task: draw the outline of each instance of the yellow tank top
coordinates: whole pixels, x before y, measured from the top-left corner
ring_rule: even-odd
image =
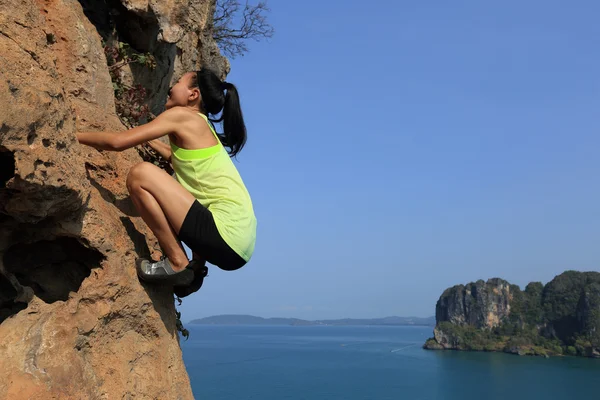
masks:
[[[250,196],[237,169],[212,126],[204,114],[197,113],[204,118],[218,141],[217,145],[207,148],[191,150],[177,147],[174,143],[170,142],[172,153],[172,163],[178,182],[184,187],[205,207],[212,213],[218,230],[225,242],[239,255],[246,261],[250,259],[254,251],[257,223]]]

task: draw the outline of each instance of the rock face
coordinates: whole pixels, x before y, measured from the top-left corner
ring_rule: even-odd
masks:
[[[120,153],[100,152],[76,143],[76,130],[124,130],[116,113],[113,87],[101,41],[109,26],[155,55],[159,66],[150,73],[132,66],[125,73],[133,80],[153,89],[149,99],[155,112],[160,110],[170,83],[184,71],[209,64],[225,75],[229,66],[206,31],[214,5],[208,0],[155,1],[29,0],[18,1],[0,0],[0,187],[0,382],[0,399],[189,399],[193,398],[179,345],[172,289],[141,285],[135,274],[134,259],[154,252],[158,244],[128,199],[125,181],[129,168],[142,160],[134,148]]]
[[[445,349],[503,351],[519,354],[535,354],[539,355],[568,354],[596,357],[600,356],[600,273],[568,271],[556,277],[545,286],[538,282],[530,283],[523,292],[518,287],[500,279],[491,279],[486,282],[480,281],[466,285],[458,285],[448,289],[442,294],[436,305],[436,325],[433,338],[429,339],[424,346],[429,349]]]
[[[509,283],[501,279],[489,279],[487,283],[482,280],[472,283],[467,284],[466,286],[458,285],[448,289],[441,296],[436,306],[436,323],[447,321],[459,325],[470,325],[480,328],[492,328],[498,326],[502,320],[508,316],[510,312],[511,289]]]

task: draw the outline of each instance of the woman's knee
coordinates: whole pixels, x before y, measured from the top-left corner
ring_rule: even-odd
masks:
[[[142,162],[132,166],[127,176],[126,183],[129,192],[138,188],[143,181],[149,176],[154,165],[150,163],[146,162]]]

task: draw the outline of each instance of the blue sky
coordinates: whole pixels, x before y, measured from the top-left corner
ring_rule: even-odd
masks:
[[[203,287],[180,306],[184,320],[224,313],[244,313],[262,316],[287,316],[312,319],[328,318],[434,315],[436,301],[447,286],[500,276],[523,287],[530,281],[547,282],[566,269],[600,270],[600,128],[600,26],[597,22],[600,6],[598,2],[520,1],[491,2],[473,1],[309,1],[269,0],[269,20],[277,31],[270,41],[250,43],[250,53],[233,60],[229,80],[238,86],[248,130],[248,146],[239,154],[237,164],[251,194],[258,220],[256,252],[250,263],[239,271],[225,273],[212,265]]]

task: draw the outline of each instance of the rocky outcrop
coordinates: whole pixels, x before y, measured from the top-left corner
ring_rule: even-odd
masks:
[[[516,286],[498,278],[462,285],[458,285],[448,289],[440,296],[436,306],[436,326],[434,330],[434,337],[427,341],[424,347],[430,349],[480,350],[493,351],[503,351],[518,354],[552,355],[557,354],[575,354],[594,357],[600,356],[600,273],[568,271],[556,277],[545,286],[538,282],[530,283],[523,292]]]
[[[115,398],[164,399],[192,399],[192,393],[179,346],[172,289],[141,285],[134,271],[134,258],[155,252],[157,243],[128,198],[125,181],[129,168],[142,160],[134,148],[120,153],[100,152],[76,143],[76,130],[124,130],[116,112],[113,85],[102,43],[113,28],[133,44],[155,55],[159,66],[150,72],[132,65],[123,68],[124,77],[148,87],[153,110],[159,113],[170,83],[184,71],[208,64],[226,74],[229,66],[205,31],[214,5],[206,0],[156,1],[28,0],[18,1],[0,0],[0,205],[0,399],[111,399]]]

